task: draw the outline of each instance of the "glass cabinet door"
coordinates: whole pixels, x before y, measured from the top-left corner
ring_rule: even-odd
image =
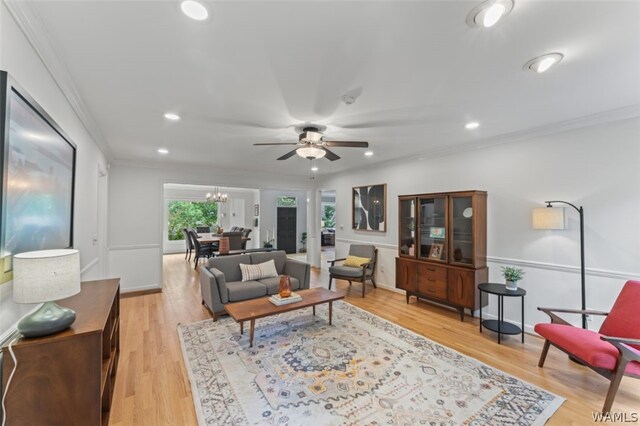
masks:
[[[417,223],[415,218],[416,212],[415,206],[416,204],[416,199],[412,197],[410,198],[401,198],[399,201],[399,222],[400,226],[399,233],[399,252],[401,256],[416,257],[416,239],[415,232]]]
[[[447,208],[446,197],[423,198],[419,198],[419,218],[420,222],[419,231],[419,257],[427,260],[447,262],[447,236],[446,222]]]
[[[450,209],[451,213],[451,225],[450,262],[463,265],[474,265],[473,230],[473,200],[472,196],[452,196]]]

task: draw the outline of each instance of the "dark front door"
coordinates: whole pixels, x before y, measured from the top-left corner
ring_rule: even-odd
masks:
[[[297,209],[294,207],[277,207],[277,242],[276,246],[279,250],[283,250],[287,253],[296,253],[297,244],[296,233],[297,224],[296,221]]]

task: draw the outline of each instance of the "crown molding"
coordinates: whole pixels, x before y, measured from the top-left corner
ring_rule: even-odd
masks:
[[[601,125],[619,121],[640,118],[640,104],[632,105],[585,116],[509,133],[479,139],[446,147],[439,147],[390,160],[375,163],[375,166],[399,164],[403,164],[409,161],[413,162],[428,158],[439,157],[506,144],[518,142],[525,140],[557,134],[573,130]],[[336,173],[331,176],[350,174],[356,171],[366,170],[374,165],[371,164]],[[316,181],[316,187],[320,187],[329,176],[324,176]]]
[[[14,1],[2,0],[8,10],[42,62],[80,121],[108,160],[112,158],[106,139],[75,85],[70,73],[61,60],[40,17],[34,9],[30,2],[14,0]]]

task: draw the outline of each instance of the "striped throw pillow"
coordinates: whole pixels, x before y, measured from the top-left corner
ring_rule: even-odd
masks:
[[[266,262],[258,264],[240,264],[240,267],[242,275],[242,282],[250,281],[265,278],[278,277],[278,272],[277,272],[274,260],[273,259]]]

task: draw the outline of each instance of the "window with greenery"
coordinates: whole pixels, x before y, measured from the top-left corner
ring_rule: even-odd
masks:
[[[168,239],[171,241],[180,240],[184,240],[183,228],[195,229],[198,226],[210,226],[218,223],[218,203],[206,202],[180,201],[170,201],[168,207]]]
[[[296,197],[288,196],[281,196],[283,197],[278,197],[277,206],[280,207],[296,207]]]
[[[323,212],[322,219],[321,219],[324,223],[324,227],[327,228],[335,228],[335,205],[330,205],[326,204],[324,205],[323,206]]]

